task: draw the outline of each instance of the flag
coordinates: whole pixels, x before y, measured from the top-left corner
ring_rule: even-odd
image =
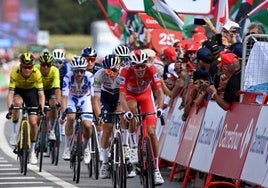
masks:
[[[248,16],[249,20],[252,22],[259,22],[263,24],[264,26],[264,30],[265,28],[266,33],[268,33],[268,24],[267,20],[268,14],[268,0],[265,0],[264,2],[259,5],[250,12],[249,12],[247,16]]]
[[[216,28],[218,32],[220,32],[222,27],[229,19],[229,9],[228,0],[219,0],[218,11],[218,12],[217,16],[215,20],[216,20]]]
[[[174,30],[182,30],[184,23],[174,11],[165,3],[160,0],[155,0],[155,2],[154,4],[152,0],[143,0],[144,4],[144,8],[146,13],[150,16],[154,17],[163,28]]]

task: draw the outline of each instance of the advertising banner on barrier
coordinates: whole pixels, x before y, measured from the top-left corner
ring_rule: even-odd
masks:
[[[252,139],[249,150],[243,169],[241,176],[241,179],[247,181],[261,185],[263,183],[268,167],[268,151],[267,147],[268,141],[268,131],[267,126],[268,118],[267,113],[268,115],[268,106],[263,106],[260,113],[256,126]]]
[[[175,161],[177,163],[183,166],[189,166],[190,160],[191,159],[198,135],[203,119],[206,109],[206,105],[205,105],[199,109],[198,110],[196,106],[193,106],[190,112],[189,117],[190,117],[188,121],[186,126],[184,135],[181,142]]]
[[[169,121],[166,125],[164,131],[163,129],[163,134],[165,134],[165,138],[163,142],[162,150],[160,154],[160,157],[166,160],[170,161],[174,161],[183,135],[185,127],[185,121],[184,123],[181,119],[181,117],[184,111],[182,110],[184,109],[180,110],[177,108],[180,106],[182,99],[180,98],[178,98],[176,103],[174,105],[173,103],[174,107],[173,111],[170,111],[170,116]]]
[[[256,105],[240,104],[232,104],[232,109],[228,111],[226,116],[222,130],[220,136],[219,142],[217,147],[215,153],[210,169],[210,173],[215,174],[222,176],[236,179],[240,178],[240,176],[248,151],[255,128],[259,113],[261,107]]]
[[[210,167],[214,156],[216,145],[217,147],[223,123],[225,119],[226,113],[217,103],[213,101],[209,101],[203,120],[201,128],[198,136],[196,145],[193,154],[192,159],[190,163],[190,167],[199,170],[203,172],[209,172]]]

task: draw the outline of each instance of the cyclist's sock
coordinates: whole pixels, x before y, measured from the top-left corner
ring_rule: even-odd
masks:
[[[103,163],[108,163],[108,162],[109,148],[102,148],[103,150]]]
[[[66,134],[65,139],[65,148],[69,148],[70,146],[70,144],[71,136],[67,136]]]
[[[137,137],[135,131],[134,133],[130,133],[130,144],[131,148],[136,148],[137,146]]]
[[[129,145],[128,141],[129,133],[127,129],[121,129],[122,135],[122,143],[123,145],[127,145],[128,146]]]
[[[18,132],[18,129],[19,125],[18,121],[13,121],[12,133],[15,134],[19,133]]]
[[[159,158],[157,156],[155,159],[155,170],[159,170],[159,163],[158,165],[159,161]]]
[[[36,142],[31,142],[31,153],[35,153],[35,146]]]

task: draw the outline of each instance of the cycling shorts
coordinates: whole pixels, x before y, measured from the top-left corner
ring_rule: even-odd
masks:
[[[29,89],[25,89],[15,88],[14,93],[15,91],[14,96],[20,96],[23,100],[26,106],[29,107],[37,107],[39,106],[38,101],[39,101],[38,98],[38,90],[35,88]],[[36,115],[38,111],[39,110],[29,110],[28,113],[31,114]]]

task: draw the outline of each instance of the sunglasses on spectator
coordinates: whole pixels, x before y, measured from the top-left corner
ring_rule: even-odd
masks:
[[[32,70],[33,69],[33,65],[21,65],[22,69]]]
[[[49,63],[41,63],[41,66],[45,68],[46,67],[50,68],[51,66],[51,64]]]
[[[112,72],[115,73],[116,73],[120,70],[117,68],[112,68],[108,69],[105,69],[105,73],[107,74],[111,74]]]
[[[138,64],[140,65],[135,64],[133,65],[134,69],[139,70],[137,69],[142,69],[142,70],[146,69],[147,65],[145,64]]]
[[[95,62],[96,58],[97,57],[86,57],[86,60],[89,62]]]
[[[72,71],[76,74],[80,73],[83,74],[84,74],[86,70],[82,69],[77,69]]]

